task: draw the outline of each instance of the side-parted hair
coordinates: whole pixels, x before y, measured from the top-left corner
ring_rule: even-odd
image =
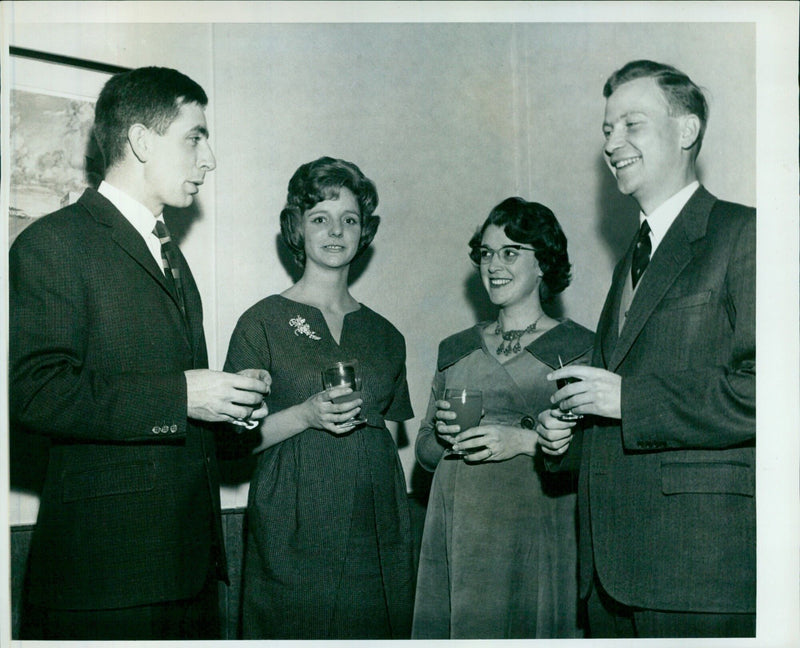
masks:
[[[671,116],[691,114],[697,116],[700,122],[700,127],[698,135],[693,145],[695,159],[700,150],[708,121],[709,109],[707,101],[703,91],[684,73],[672,66],[648,60],[636,60],[630,62],[612,74],[605,83],[603,90],[603,95],[606,99],[612,95],[620,85],[641,78],[653,78],[662,90],[670,108]]]
[[[93,134],[103,155],[105,170],[124,159],[129,128],[135,124],[141,124],[163,135],[177,116],[182,105],[194,102],[205,108],[209,100],[203,89],[190,78],[174,69],[158,67],[144,67],[116,74],[106,82],[96,102]]]
[[[486,228],[491,225],[501,227],[508,238],[516,242],[531,246],[535,251],[535,256],[543,276],[539,290],[541,300],[547,302],[569,285],[571,278],[566,236],[552,211],[541,203],[529,202],[519,197],[509,197],[493,208],[486,220],[469,241],[470,251],[469,255],[474,264],[480,265],[480,249]]]
[[[341,187],[345,187],[351,191],[358,202],[361,225],[361,233],[356,258],[371,244],[380,223],[380,217],[374,213],[379,201],[377,191],[373,182],[362,173],[358,166],[350,162],[325,156],[302,165],[296,170],[289,182],[286,204],[280,215],[280,223],[282,239],[300,266],[304,267],[306,259],[303,229],[303,215],[321,201],[338,199]]]

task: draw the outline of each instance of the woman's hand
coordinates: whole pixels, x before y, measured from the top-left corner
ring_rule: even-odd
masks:
[[[349,387],[336,387],[316,394],[308,399],[301,405],[307,428],[322,429],[337,435],[349,433],[357,424],[351,420],[355,418],[361,410],[362,399],[358,398],[341,403],[333,403],[333,399],[350,394],[354,391]]]
[[[457,414],[450,409],[450,403],[445,400],[436,400],[435,404],[437,408],[434,418],[434,426],[437,434],[444,440],[447,445],[451,445],[454,441],[453,437],[461,431],[459,424],[451,424],[457,418]]]
[[[490,461],[501,461],[509,459],[521,454],[534,455],[539,437],[534,431],[511,425],[496,425],[492,424],[478,426],[457,434],[454,440],[453,450],[462,450],[468,453],[464,458],[471,463]]]

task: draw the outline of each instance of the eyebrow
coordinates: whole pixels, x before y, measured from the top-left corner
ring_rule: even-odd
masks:
[[[202,135],[207,138],[209,137],[209,132],[207,128],[202,126],[196,126],[188,130],[187,135],[194,134],[194,133]]]
[[[309,216],[319,213],[330,214],[330,210],[323,208],[311,208],[307,213],[308,217]],[[342,211],[342,215],[348,215],[348,214],[356,216],[360,218],[361,216],[360,212],[355,210],[347,210],[343,212]]]
[[[647,116],[645,112],[641,110],[630,110],[616,118],[614,121],[623,121],[630,118],[633,115],[638,115]],[[602,124],[602,131],[613,126],[613,122],[604,120]]]

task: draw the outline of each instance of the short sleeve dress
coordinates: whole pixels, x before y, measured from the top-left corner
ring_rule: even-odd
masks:
[[[583,636],[578,623],[576,504],[574,476],[546,472],[541,456],[519,455],[508,460],[471,464],[456,457],[443,457],[444,447],[434,432],[435,402],[446,387],[482,389],[485,415],[481,423],[519,426],[524,415],[533,417],[549,407],[554,385],[546,380],[546,374],[563,363],[589,363],[594,333],[567,319],[541,335],[523,351],[504,364],[485,345],[480,331],[484,323],[445,339],[440,345],[430,404],[416,441],[417,460],[428,470],[435,470],[421,544],[412,638],[504,639],[509,638],[575,638]]]
[[[297,404],[322,390],[321,370],[336,361],[358,359],[362,374],[362,413],[367,423],[340,437],[320,429],[307,429],[261,452],[250,484],[243,584],[243,637],[287,639],[408,638],[413,610],[413,547],[404,475],[395,444],[385,425],[385,420],[402,421],[413,417],[406,380],[404,338],[390,322],[364,305],[345,316],[339,344],[332,336],[319,309],[275,294],[258,302],[241,316],[233,333],[224,369],[267,368],[273,380],[267,403],[271,414]]]

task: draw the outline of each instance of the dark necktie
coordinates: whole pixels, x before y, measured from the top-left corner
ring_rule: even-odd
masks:
[[[632,288],[635,288],[641,276],[649,264],[652,247],[650,236],[650,228],[647,220],[644,220],[640,228],[633,254],[631,269]]]
[[[157,220],[153,233],[160,239],[161,248],[162,266],[164,270],[165,278],[168,287],[177,298],[182,313],[185,313],[185,308],[179,267],[175,248],[166,225],[162,221]]]

